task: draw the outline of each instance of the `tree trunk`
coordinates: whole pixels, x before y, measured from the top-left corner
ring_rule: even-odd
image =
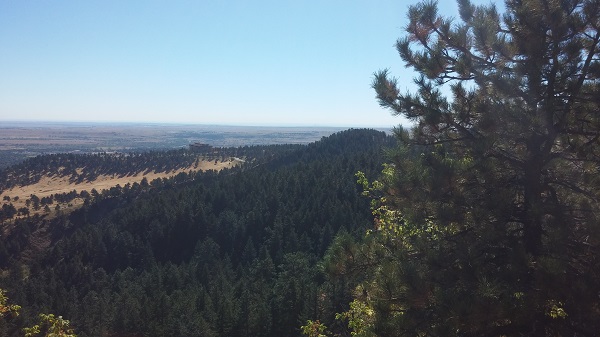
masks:
[[[541,142],[539,138],[534,136],[527,146],[528,157],[525,162],[524,191],[524,217],[523,221],[524,227],[524,243],[526,252],[535,258],[541,254],[543,229],[542,224],[543,212],[541,175],[543,162],[541,156],[540,144]]]

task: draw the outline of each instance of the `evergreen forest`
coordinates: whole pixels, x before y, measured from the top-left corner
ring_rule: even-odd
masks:
[[[319,263],[336,236],[359,236],[373,224],[368,199],[361,196],[361,186],[356,183],[355,172],[362,171],[372,178],[376,178],[384,159],[384,148],[391,148],[395,141],[393,137],[375,130],[347,130],[308,145],[258,146],[230,151],[247,157],[256,154],[246,165],[218,172],[209,171],[182,178],[166,179],[96,194],[79,210],[50,219],[37,215],[14,220],[13,228],[0,242],[0,288],[6,289],[10,301],[23,307],[18,316],[5,319],[1,333],[7,336],[22,336],[21,327],[33,325],[39,313],[49,312],[69,319],[78,336],[298,336],[303,321],[321,316],[327,323],[350,302],[350,287],[346,282],[335,283],[327,279]],[[161,158],[186,157],[181,149],[172,154],[157,152],[112,159],[97,155],[51,155],[30,160],[10,169],[10,175],[42,165],[46,171],[59,166],[67,174],[73,174],[68,168],[86,166],[89,172],[102,172],[109,166],[113,171],[126,172],[142,157],[154,163],[161,163]],[[40,240],[51,240],[49,248],[42,251],[34,249]],[[114,164],[102,166],[108,160]]]

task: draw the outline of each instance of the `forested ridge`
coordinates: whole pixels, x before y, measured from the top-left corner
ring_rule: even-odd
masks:
[[[92,181],[102,175],[130,176],[143,172],[163,172],[174,171],[178,169],[192,167],[200,161],[219,161],[228,160],[234,157],[244,158],[248,157],[257,162],[263,161],[265,154],[272,156],[277,153],[297,149],[299,145],[289,145],[248,146],[233,148],[209,147],[205,149],[191,151],[187,149],[118,153],[103,152],[92,154],[84,154],[62,153],[42,155],[27,159],[20,163],[0,170],[0,192],[15,186],[32,184],[39,181],[42,176],[49,176],[70,177],[70,182]]]
[[[164,179],[174,179],[176,184],[192,180],[197,172],[213,170],[217,171],[235,166],[247,166],[261,165],[277,156],[298,149],[298,145],[283,144],[262,146],[246,146],[235,148],[227,148],[206,146],[172,150],[119,153],[107,153],[85,154],[62,153],[36,156],[16,165],[0,170],[0,193],[2,200],[0,211],[0,222],[9,221],[15,218],[37,215],[51,216],[56,212],[69,212],[101,194],[119,194],[124,190],[140,190],[140,184],[161,185]]]
[[[8,290],[10,300],[28,309],[1,328],[4,335],[20,335],[17,327],[30,325],[37,312],[53,312],[69,319],[79,336],[265,336],[300,335],[300,325],[308,318],[321,317],[328,322],[349,303],[350,289],[338,288],[326,279],[318,264],[335,236],[341,233],[360,234],[373,223],[367,199],[362,197],[353,174],[360,170],[375,178],[383,162],[383,148],[393,145],[393,137],[371,130],[347,130],[306,146],[252,147],[261,157],[249,165],[217,172],[198,173],[190,180],[179,183],[172,179],[98,196],[79,210],[48,220],[38,216],[17,220],[14,229],[0,243],[3,272],[0,287]],[[29,248],[31,233],[45,230],[52,242],[47,250],[33,254]]]

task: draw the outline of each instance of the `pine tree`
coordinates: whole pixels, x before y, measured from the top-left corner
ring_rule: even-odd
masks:
[[[516,336],[596,335],[600,329],[600,246],[600,181],[598,173],[600,166],[600,65],[599,50],[600,2],[596,0],[506,0],[504,15],[494,5],[474,6],[467,0],[459,0],[460,21],[440,16],[436,1],[425,1],[409,8],[407,34],[396,43],[401,59],[420,75],[415,79],[419,93],[401,93],[400,82],[385,70],[376,73],[373,85],[382,106],[415,122],[411,131],[396,130],[401,144],[379,181],[371,186],[361,179],[373,197],[377,227],[353,256],[364,256],[362,266],[368,266],[368,279],[357,289],[355,307],[363,308],[353,316],[351,311],[344,317],[364,317],[369,333],[385,336],[407,335]]]

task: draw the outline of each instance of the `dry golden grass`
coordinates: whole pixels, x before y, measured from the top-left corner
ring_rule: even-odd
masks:
[[[105,189],[109,189],[117,185],[123,186],[127,184],[139,183],[145,178],[149,182],[157,178],[168,178],[176,175],[182,172],[193,172],[211,170],[217,171],[237,165],[240,161],[232,160],[222,162],[208,161],[200,161],[198,165],[192,165],[189,167],[166,172],[151,172],[147,173],[141,172],[135,175],[119,177],[115,175],[109,176],[104,175],[98,177],[94,181],[77,183],[69,181],[70,176],[44,176],[35,184],[14,187],[1,193],[0,196],[1,203],[7,203],[2,199],[6,196],[9,196],[13,205],[18,209],[26,206],[26,201],[33,194],[41,198],[56,194],[66,193],[75,190],[79,193],[84,190],[90,192],[93,188],[100,192]],[[83,204],[83,198],[76,198],[67,205],[60,205],[62,211],[68,211],[76,208]],[[43,213],[43,208],[35,211],[30,207],[30,214]],[[14,199],[18,196],[18,200]]]

